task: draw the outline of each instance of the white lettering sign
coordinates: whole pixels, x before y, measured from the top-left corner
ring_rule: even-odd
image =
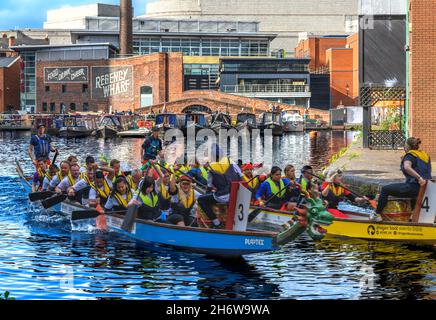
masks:
[[[248,216],[251,198],[251,191],[249,190],[240,183],[238,190],[235,209],[234,222],[233,231],[246,231],[248,220]]]

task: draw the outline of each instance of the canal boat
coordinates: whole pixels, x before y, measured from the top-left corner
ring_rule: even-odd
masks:
[[[117,133],[128,129],[124,124],[123,126],[122,120],[120,115],[105,115],[101,117],[98,127],[96,131],[96,136],[99,137],[106,139],[107,138],[112,138],[117,137]]]
[[[178,115],[174,113],[161,113],[156,116],[155,125],[155,126],[164,131],[166,131],[172,129],[179,129],[181,126],[180,121],[180,115],[178,118]]]
[[[187,135],[188,130],[193,128],[195,133],[200,130],[208,127],[208,126],[205,113],[190,112],[192,113],[187,113],[183,116],[181,129],[186,137]]]
[[[3,113],[1,114],[0,115],[0,131],[24,131],[31,130],[31,122],[27,115],[23,115],[12,113]]]
[[[89,136],[93,133],[93,131],[97,129],[96,119],[93,117],[83,117],[79,115],[70,115],[63,118],[63,126],[59,130],[59,136],[67,138],[81,138]]]
[[[223,129],[228,130],[232,128],[232,122],[230,114],[221,112],[216,112],[211,116],[211,120],[210,127],[211,129],[218,133],[220,131],[219,130]]]
[[[58,136],[61,126],[62,128],[64,115],[41,114],[41,115],[34,116],[32,120],[34,122],[33,123],[31,131],[32,134],[36,134],[38,130],[38,126],[42,124],[45,126],[46,130],[45,129],[46,134],[53,136]]]
[[[251,130],[256,129],[257,129],[257,122],[256,115],[253,113],[240,113],[237,115],[236,122],[236,128],[238,131],[246,129],[251,132]]]
[[[117,136],[123,138],[143,138],[147,136],[151,133],[151,129],[145,127],[141,127],[137,129],[126,130],[128,131],[122,131],[117,133]]]
[[[259,128],[263,131],[268,129],[272,130],[273,137],[274,136],[282,136],[283,134],[283,128],[282,117],[281,112],[277,111],[269,111],[261,114],[260,119]]]
[[[283,126],[283,130],[285,133],[294,132],[303,132],[304,130],[304,120],[302,116],[297,112],[293,112],[285,111],[282,114]]]

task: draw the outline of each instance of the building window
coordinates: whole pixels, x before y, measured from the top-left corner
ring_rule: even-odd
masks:
[[[60,106],[60,110],[61,114],[65,114],[66,111],[66,107],[64,103],[61,103]]]
[[[50,112],[55,113],[56,109],[56,107],[55,103],[51,102],[53,103],[50,103]]]
[[[65,93],[67,90],[67,86],[66,85],[62,85],[62,93]]]
[[[152,88],[151,86],[144,86],[140,88],[140,96],[141,108],[153,105],[153,101]]]
[[[50,90],[50,86],[45,86],[45,92],[49,92]]]
[[[88,84],[83,84],[82,87],[82,93],[86,93],[87,95],[88,91]]]
[[[42,110],[43,112],[47,112],[47,104],[48,103],[44,102],[42,104]]]
[[[76,111],[76,104],[74,103],[70,103],[70,111]]]
[[[83,102],[83,111],[85,112],[89,111],[89,105],[86,101],[84,104]]]

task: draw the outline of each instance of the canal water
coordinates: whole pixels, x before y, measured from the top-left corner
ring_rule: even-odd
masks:
[[[21,299],[222,299],[436,299],[436,255],[434,251],[405,245],[357,240],[346,241],[327,239],[317,243],[303,237],[274,253],[247,256],[236,261],[222,261],[200,255],[152,245],[140,246],[134,241],[113,233],[96,232],[86,226],[78,226],[72,231],[70,225],[57,216],[49,216],[30,204],[18,181],[14,166],[14,158],[21,160],[26,173],[32,173],[32,166],[28,160],[27,148],[30,137],[28,133],[0,133],[0,291],[10,291],[12,296]],[[323,132],[312,138],[307,134],[292,134],[274,140],[275,164],[282,166],[289,163],[295,164],[297,168],[308,163],[321,168],[333,154],[352,141],[353,134],[341,132]],[[69,140],[55,139],[62,156],[77,154],[83,162],[86,154],[103,155],[116,159],[133,166],[139,158],[141,139],[115,140],[105,141],[91,138],[82,140]]]

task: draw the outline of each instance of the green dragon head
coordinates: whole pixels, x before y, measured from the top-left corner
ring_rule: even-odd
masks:
[[[333,220],[333,215],[329,213],[326,209],[322,200],[320,199],[313,199],[309,198],[306,205],[307,211],[307,218],[306,216],[307,224],[307,232],[310,237],[314,240],[320,240],[324,237],[327,230],[321,226],[327,226],[331,224]]]

